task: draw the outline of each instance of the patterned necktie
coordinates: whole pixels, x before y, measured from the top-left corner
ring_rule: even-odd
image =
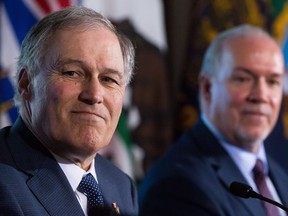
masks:
[[[77,189],[82,193],[87,196],[88,205],[88,209],[91,208],[100,207],[104,207],[104,201],[102,193],[98,184],[93,176],[89,173],[83,177]]]
[[[260,194],[270,199],[273,199],[271,194],[266,183],[264,169],[263,162],[259,159],[257,159],[255,166],[253,170],[254,175],[254,179]],[[278,211],[277,207],[269,203],[263,201],[263,204],[265,208],[267,216],[280,216],[279,209]]]

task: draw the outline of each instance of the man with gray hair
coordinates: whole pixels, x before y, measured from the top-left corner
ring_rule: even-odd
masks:
[[[131,42],[123,35],[105,18],[93,10],[83,7],[72,7],[51,14],[44,18],[32,28],[23,41],[16,74],[16,90],[15,101],[21,115],[13,126],[4,128],[0,132],[0,215],[58,216],[85,215],[125,215],[134,216],[138,214],[137,197],[134,182],[124,173],[96,152],[108,145],[117,125],[121,113],[125,90],[132,77],[134,65],[134,48]]]
[[[231,183],[235,181],[250,185],[257,192],[284,205],[288,204],[287,174],[269,155],[265,150],[264,141],[274,127],[278,117],[282,99],[283,90],[284,64],[281,49],[271,36],[259,28],[249,25],[241,25],[219,34],[209,47],[204,58],[202,67],[199,77],[199,96],[201,111],[201,116],[198,122],[182,136],[179,140],[148,172],[139,189],[140,209],[140,215],[158,216],[165,215],[229,216],[254,216],[265,215],[269,216],[286,215],[285,211],[272,205],[256,199],[243,199],[232,194],[229,190]]]

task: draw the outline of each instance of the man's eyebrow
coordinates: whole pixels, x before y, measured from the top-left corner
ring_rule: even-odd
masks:
[[[253,70],[250,69],[245,67],[237,66],[239,67],[235,67],[233,71],[235,72],[238,71],[242,71],[248,74],[253,75],[254,75]],[[277,77],[283,77],[284,75],[284,73],[281,73],[273,71],[272,72],[270,75],[270,76]]]
[[[83,61],[76,59],[67,58],[63,59],[59,59],[55,64],[56,68],[62,67],[63,65],[70,64],[74,64],[78,65],[85,66],[87,67],[85,63]]]
[[[63,65],[70,64],[75,64],[80,66],[83,67],[88,70],[92,70],[91,67],[84,62],[80,60],[76,59],[67,58],[65,59],[61,59],[57,62],[56,63],[56,68],[62,67]],[[124,75],[124,72],[119,72],[121,71],[111,68],[107,67],[101,70],[101,71],[105,73],[109,73],[117,75],[120,79],[122,79]]]
[[[253,75],[252,69],[251,71],[250,69],[243,67],[240,66],[236,67],[232,70],[235,72],[240,71]]]
[[[124,73],[125,72],[121,72],[117,70],[110,68],[106,68],[102,71],[105,73],[109,73],[113,74],[117,76],[121,79],[123,79]]]

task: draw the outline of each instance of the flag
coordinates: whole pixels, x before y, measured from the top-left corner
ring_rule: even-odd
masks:
[[[132,150],[133,146],[131,134],[131,130],[136,127],[137,127],[140,122],[139,112],[136,106],[132,104],[131,92],[131,88],[129,85],[126,90],[126,95],[124,100],[123,109],[115,132],[108,146],[98,152],[110,160],[118,167],[124,172],[132,178],[136,180],[137,176],[136,171],[140,169],[136,169],[137,164],[136,163],[135,151]]]
[[[18,112],[16,108],[13,104],[13,99],[15,82],[14,77],[16,69],[16,63],[22,41],[30,29],[34,24],[45,16],[54,11],[73,5],[81,4],[79,0],[0,0],[0,128],[12,124],[16,119],[18,115]]]
[[[282,116],[284,128],[284,133],[285,139],[288,139],[288,22],[284,25],[286,26],[285,33],[283,40],[282,47],[284,58],[285,65],[285,69],[284,86],[284,92],[283,107]],[[288,14],[288,11],[287,12]]]
[[[288,46],[287,42],[288,37],[287,33],[288,19],[288,2],[285,0],[271,0],[269,9],[270,15],[268,18],[271,25],[271,29],[267,29],[270,33],[280,45],[282,48],[284,59],[285,69],[284,80],[283,84],[284,88],[282,106],[279,115],[278,119],[274,128],[270,134],[265,141],[267,143],[266,147],[268,152],[285,168],[288,169],[288,162],[287,158],[288,150],[288,145],[287,141],[288,137],[288,97],[287,86],[288,56]]]
[[[0,122],[2,126],[9,125],[12,120],[13,123],[16,119],[18,115],[18,111],[17,111],[16,107],[13,106],[13,96],[14,90],[11,81],[8,76],[9,74],[0,68]]]

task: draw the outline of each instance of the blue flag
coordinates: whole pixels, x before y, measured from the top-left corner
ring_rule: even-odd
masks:
[[[25,36],[33,25],[42,18],[52,12],[72,5],[80,4],[80,0],[4,0],[0,0],[0,128],[13,123],[16,119],[18,115],[18,112],[16,108],[13,104],[14,88],[15,83],[14,78],[16,67],[16,63],[20,46]]]

